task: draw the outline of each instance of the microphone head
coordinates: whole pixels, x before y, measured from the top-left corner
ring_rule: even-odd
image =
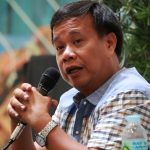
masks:
[[[40,93],[44,96],[46,96],[49,92],[56,84],[60,76],[60,74],[56,68],[50,67],[46,69],[43,73],[41,77],[37,88]]]

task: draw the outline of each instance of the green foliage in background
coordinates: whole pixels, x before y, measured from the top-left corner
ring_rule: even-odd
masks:
[[[104,0],[104,3],[108,4],[116,13],[120,19],[121,21],[124,33],[124,50],[122,54],[122,63],[126,66],[130,67],[135,66],[142,75],[150,82],[150,0]]]

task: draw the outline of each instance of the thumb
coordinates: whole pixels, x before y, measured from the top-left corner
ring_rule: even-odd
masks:
[[[50,100],[52,101],[52,106],[56,108],[58,105],[58,100],[54,99]]]
[[[52,107],[56,108],[58,105],[58,100],[50,98],[49,96],[48,98],[48,108]]]

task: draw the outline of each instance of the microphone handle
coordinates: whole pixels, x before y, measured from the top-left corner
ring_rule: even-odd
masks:
[[[15,129],[12,134],[11,133],[10,140],[11,140],[15,141],[17,138],[18,140],[18,138],[26,126],[26,124],[24,123],[18,123]]]
[[[18,123],[15,129],[11,135],[9,140],[6,144],[2,149],[3,150],[7,150],[12,143],[17,139],[18,139],[18,138],[26,126],[26,124],[24,123]]]

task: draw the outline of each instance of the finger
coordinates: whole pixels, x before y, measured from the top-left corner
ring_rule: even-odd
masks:
[[[29,98],[29,96],[27,92],[25,92],[22,90],[18,88],[14,90],[14,95],[19,101],[24,102],[22,101],[27,101]]]
[[[8,104],[7,111],[10,117],[15,119],[20,116],[19,115],[16,111],[15,111],[11,105],[12,104]]]
[[[8,104],[7,111],[9,115],[16,123],[21,122],[21,115],[15,111],[15,109],[10,105],[12,104]]]
[[[16,111],[22,111],[26,110],[26,106],[21,103],[16,97],[12,97],[10,101],[10,104],[12,108]]]
[[[28,83],[24,83],[21,85],[21,89],[24,91],[26,91],[30,92],[32,88],[32,85]]]

